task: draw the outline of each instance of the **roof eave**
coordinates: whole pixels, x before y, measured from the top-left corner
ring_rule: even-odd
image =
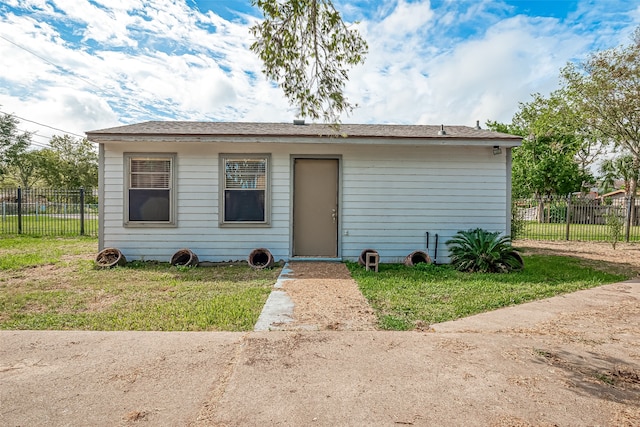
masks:
[[[271,143],[300,144],[343,144],[366,145],[430,145],[463,146],[489,146],[516,147],[522,144],[522,139],[517,137],[511,138],[500,137],[494,138],[488,137],[462,137],[450,136],[428,137],[391,137],[369,136],[313,136],[291,135],[221,135],[199,134],[130,134],[87,132],[87,137],[90,141],[98,143],[133,143],[137,142],[158,143],[164,142],[169,143],[193,142],[198,143],[262,143],[267,144]]]

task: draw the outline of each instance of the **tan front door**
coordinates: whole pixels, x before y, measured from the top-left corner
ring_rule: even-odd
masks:
[[[294,166],[293,251],[293,256],[304,257],[338,257],[338,159],[294,159]]]

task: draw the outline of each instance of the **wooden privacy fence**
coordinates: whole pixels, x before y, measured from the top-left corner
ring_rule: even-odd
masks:
[[[23,234],[36,236],[41,235],[63,236],[81,235],[98,236],[98,205],[97,194],[94,190],[76,189],[39,189],[6,188],[0,190],[0,234],[11,235]]]
[[[592,241],[611,241],[613,233],[617,233],[617,241],[640,242],[640,203],[636,200],[632,202],[631,197],[624,197],[605,199],[590,196],[547,196],[536,198],[515,200],[512,227],[512,233],[515,238],[524,238],[538,240],[569,240]]]

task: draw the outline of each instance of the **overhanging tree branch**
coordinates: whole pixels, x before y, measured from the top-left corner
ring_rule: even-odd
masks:
[[[263,71],[268,78],[275,81],[282,89],[290,104],[298,108],[300,116],[336,124],[340,122],[340,114],[350,114],[355,107],[344,96],[345,83],[348,79],[348,69],[363,62],[368,49],[366,41],[362,38],[357,30],[348,28],[330,0],[253,0],[253,4],[262,10],[264,18],[262,22],[252,27],[250,31],[256,40],[251,46],[251,50],[258,54],[264,65]]]

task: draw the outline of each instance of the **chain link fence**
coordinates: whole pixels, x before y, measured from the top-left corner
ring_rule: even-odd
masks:
[[[512,224],[512,235],[516,238],[539,240],[607,241],[617,241],[640,242],[640,205],[638,201],[623,195],[617,197],[603,198],[587,196],[550,196],[528,199],[522,199],[514,201]]]
[[[0,234],[7,235],[27,235],[70,236],[77,235],[98,236],[98,205],[97,190],[91,189],[57,189],[31,188],[27,189],[17,188],[5,188],[0,190]]]

